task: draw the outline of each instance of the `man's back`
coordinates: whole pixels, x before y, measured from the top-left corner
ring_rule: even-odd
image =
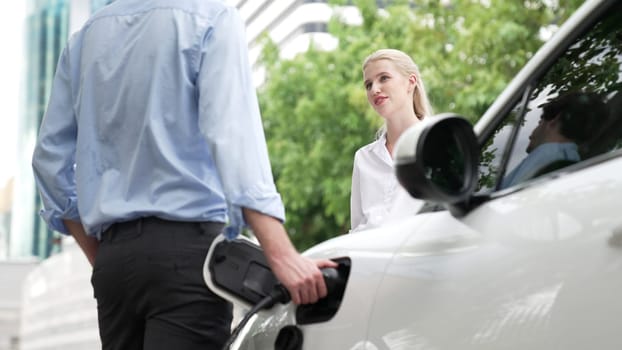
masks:
[[[76,133],[75,170],[77,204],[81,219],[89,234],[99,234],[111,223],[144,216],[151,216],[184,221],[227,221],[227,206],[225,194],[235,194],[240,198],[227,198],[229,202],[250,207],[259,207],[256,199],[244,199],[245,192],[258,188],[267,193],[273,207],[271,214],[281,219],[284,215],[280,199],[272,181],[258,107],[247,60],[243,24],[235,9],[217,1],[158,1],[118,0],[97,13],[72,38],[59,63],[60,75],[71,91],[71,96],[53,99],[47,114],[54,114],[54,103],[60,103],[59,109],[71,104],[76,122],[54,126],[65,129],[65,135]],[[60,175],[69,179],[68,160],[58,166]],[[42,129],[42,134],[59,132]],[[231,211],[241,222],[241,215]],[[51,191],[52,198],[61,196]],[[233,141],[236,147],[227,147]]]
[[[77,169],[78,188],[86,191],[85,198],[110,198],[99,202],[80,203],[86,214],[82,217],[86,224],[105,224],[108,217],[118,219],[128,215],[148,214],[179,219],[208,219],[195,212],[180,212],[179,206],[188,205],[215,210],[210,216],[219,215],[221,221],[225,209],[217,178],[208,174],[212,163],[204,137],[198,131],[197,108],[195,84],[200,56],[200,41],[216,18],[225,8],[217,5],[202,11],[206,18],[184,10],[181,4],[162,5],[173,1],[118,1],[102,11],[89,21],[81,35],[82,50],[75,53],[80,59],[79,93],[76,97],[76,109],[79,120],[77,163],[88,165]],[[206,201],[215,196],[221,197],[219,206]],[[202,198],[190,199],[200,193]],[[92,211],[97,218],[87,216]],[[181,158],[190,161],[180,163]]]

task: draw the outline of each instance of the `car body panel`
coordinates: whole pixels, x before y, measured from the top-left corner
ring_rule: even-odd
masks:
[[[586,349],[622,349],[618,320],[622,310],[619,292],[622,288],[622,216],[618,207],[622,182],[622,158],[616,158],[593,167],[569,174],[554,183],[530,186],[492,200],[482,205],[463,218],[457,219],[446,211],[421,214],[384,227],[331,239],[308,250],[305,255],[317,258],[350,257],[352,269],[341,307],[334,317],[326,322],[301,326],[305,340],[302,349],[319,349],[326,348],[360,350],[385,349]],[[279,305],[276,309],[261,312],[248,328],[241,349],[266,349],[273,345],[279,330],[284,326],[295,324],[295,307]],[[601,198],[597,203],[587,202],[585,198]]]
[[[619,316],[622,312],[622,302],[619,295],[622,285],[622,220],[618,207],[622,182],[622,159],[618,158],[609,162],[571,174],[545,186],[532,186],[516,193],[487,202],[459,221],[443,212],[435,214],[395,255],[378,292],[371,320],[368,342],[378,349],[583,349],[587,348],[622,349],[622,339],[619,335]],[[596,204],[585,198],[601,198]]]
[[[388,231],[384,227],[341,236],[326,241],[307,250],[303,255],[314,258],[331,258],[348,257],[351,262],[350,275],[341,306],[333,318],[326,322],[304,326],[304,349],[318,349],[324,347],[326,339],[331,339],[330,345],[339,349],[350,349],[367,337],[367,330],[373,307],[373,300],[392,257],[404,241],[406,241],[415,229],[426,221],[427,216],[414,216],[406,220],[396,221]],[[239,349],[268,349],[273,345],[279,331],[283,326],[295,324],[295,305],[278,305],[271,309],[258,312],[257,317],[247,325],[239,345]]]

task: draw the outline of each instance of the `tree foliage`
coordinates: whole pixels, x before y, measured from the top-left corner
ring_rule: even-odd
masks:
[[[324,52],[314,47],[292,59],[281,59],[276,45],[266,38],[261,61],[266,70],[266,80],[258,92],[275,179],[286,206],[288,230],[296,246],[301,249],[349,230],[349,201],[353,155],[358,148],[372,141],[382,121],[368,105],[362,82],[361,63],[367,55],[380,48],[397,48],[411,55],[419,67],[435,111],[459,113],[475,123],[510,80],[542,43],[539,35],[541,28],[562,23],[582,1],[570,0],[552,8],[547,0],[499,1],[451,0],[390,1],[380,10],[375,0],[335,1],[335,7],[354,3],[361,13],[361,25],[348,25],[336,15],[329,24],[328,31],[338,39],[338,48]]]

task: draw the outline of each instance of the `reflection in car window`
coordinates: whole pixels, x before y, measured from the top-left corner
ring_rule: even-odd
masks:
[[[499,188],[510,187],[593,157],[622,148],[622,36],[622,3],[603,16],[601,20],[567,49],[536,84],[529,96],[524,113],[518,104],[495,133],[493,138],[484,146],[480,166],[480,190],[492,188],[498,183]],[[498,180],[506,144],[516,120],[521,120],[517,136],[514,140],[503,178]],[[520,119],[518,113],[524,114]]]
[[[520,101],[511,111],[508,116],[494,134],[483,147],[480,157],[479,172],[479,180],[477,188],[477,192],[486,192],[495,188],[497,179],[501,168],[501,164],[503,157],[503,153],[513,130],[514,124],[519,120],[521,104]]]
[[[598,93],[578,91],[572,91],[555,96],[550,100],[541,101],[541,96],[536,96],[530,101],[530,105],[537,103],[535,109],[528,108],[519,135],[514,146],[508,169],[501,183],[501,188],[506,188],[575,163],[586,158],[580,154],[580,147],[585,144],[598,129],[602,122],[607,119],[608,111],[602,97]],[[519,150],[523,149],[525,154]]]

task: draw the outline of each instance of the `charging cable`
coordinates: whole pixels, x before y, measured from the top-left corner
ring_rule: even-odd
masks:
[[[232,332],[229,338],[225,344],[222,350],[229,350],[231,346],[241,331],[252,317],[256,313],[263,309],[269,309],[278,302],[284,304],[288,303],[291,299],[290,295],[286,288],[283,285],[279,284],[274,287],[270,293],[254,305],[245,315]],[[327,296],[335,289],[336,283],[340,278],[337,269],[333,268],[325,268],[321,269],[328,292]]]
[[[279,284],[266,296],[262,299],[249,310],[235,328],[232,332],[229,338],[225,344],[222,350],[229,350],[231,346],[235,340],[238,336],[240,332],[245,326],[247,322],[251,319],[254,314],[263,309],[268,309],[278,302],[285,304],[291,300],[289,293],[283,285]]]

